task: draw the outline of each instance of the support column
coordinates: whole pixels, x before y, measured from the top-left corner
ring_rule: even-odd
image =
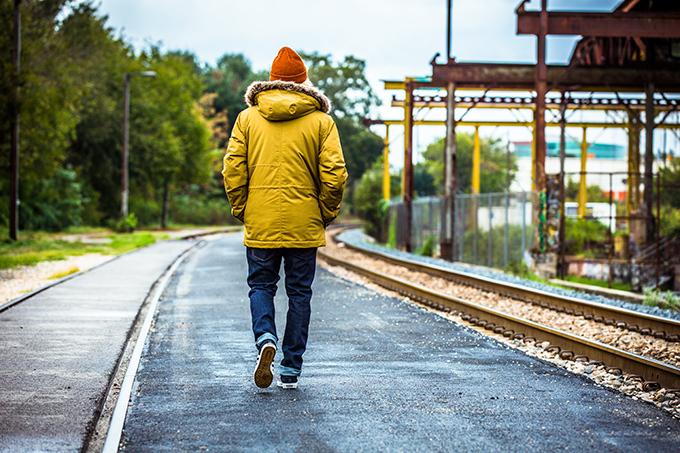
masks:
[[[588,148],[589,148],[587,140],[587,128],[583,127],[583,132],[581,145],[580,176],[578,194],[578,218],[585,218],[587,211],[587,187],[586,174],[587,168]]]
[[[630,244],[638,244],[644,241],[644,224],[640,207],[640,197],[641,199],[640,186],[641,179],[640,170],[640,146],[641,124],[639,117],[632,113],[629,113],[629,125],[628,129],[629,137],[628,160],[628,178],[627,185],[628,193],[626,207],[627,207],[628,227]]]
[[[648,243],[654,240],[655,234],[655,220],[653,214],[654,195],[653,182],[653,163],[654,159],[653,150],[653,134],[655,126],[654,94],[655,90],[654,84],[647,84],[646,95],[646,104],[645,113],[646,111],[645,126],[646,138],[644,184],[644,210],[646,230],[645,235],[645,239]]]
[[[446,126],[446,140],[444,154],[444,203],[441,226],[442,230],[440,234],[440,254],[443,259],[453,261],[454,258],[455,228],[455,197],[457,190],[456,169],[457,151],[456,134],[455,129],[456,125],[455,118],[455,84],[452,80],[447,83]]]
[[[477,213],[481,204],[479,195],[480,193],[480,160],[481,148],[479,136],[479,127],[475,127],[473,145],[472,168],[471,187],[472,185],[471,209],[473,213]],[[477,230],[477,215],[475,214],[471,216],[471,228]]]
[[[535,224],[538,232],[535,236],[534,249],[541,253],[545,251],[545,236],[546,232],[545,217],[545,191],[546,187],[545,168],[546,151],[545,128],[546,124],[545,119],[547,84],[546,41],[548,22],[547,0],[541,0],[541,9],[539,19],[539,32],[537,36],[537,60],[535,84],[536,97],[534,114],[535,118],[535,189],[538,194],[537,203],[534,210]]]
[[[412,252],[412,203],[414,190],[412,150],[413,108],[413,79],[406,79],[406,96],[404,126],[405,148],[403,174],[403,183],[402,200],[405,206],[406,213],[405,217],[405,241],[403,245],[404,250],[408,252]]]
[[[545,118],[547,86],[546,42],[548,22],[547,0],[541,0],[542,7],[539,22],[539,33],[537,37],[537,55],[535,117],[536,156],[535,169],[536,189],[539,193],[546,189],[545,173],[546,145],[545,134],[545,129],[546,125]]]
[[[633,212],[639,211],[640,203],[640,151],[639,147],[640,141],[640,123],[634,115],[629,114],[629,119],[628,136],[629,140],[628,153],[628,173],[627,188],[628,192],[627,201],[627,216],[631,216]]]
[[[569,273],[565,262],[566,248],[566,243],[565,193],[565,169],[566,147],[566,101],[565,94],[563,91],[560,107],[560,143],[559,156],[560,162],[559,185],[559,231],[558,236],[559,246],[558,248],[559,256],[557,260],[557,267],[556,271],[558,278],[562,279]]]
[[[386,202],[390,200],[390,189],[391,187],[389,161],[389,125],[386,125],[386,132],[384,140],[383,159],[383,198]]]

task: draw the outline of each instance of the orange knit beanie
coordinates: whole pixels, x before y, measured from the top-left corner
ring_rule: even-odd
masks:
[[[298,83],[303,83],[307,78],[307,71],[303,61],[299,55],[295,51],[288,47],[282,47],[273,62],[270,73],[270,81],[279,80],[286,81],[290,81]]]

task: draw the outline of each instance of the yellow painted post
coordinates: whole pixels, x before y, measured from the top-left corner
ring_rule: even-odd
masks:
[[[411,104],[411,92],[407,89],[405,89],[404,116],[403,124],[404,126],[404,143],[405,157],[411,146],[411,139],[412,127],[411,129],[412,120],[411,116],[412,112],[410,108]],[[409,181],[407,181],[408,174],[407,167],[408,163],[406,157],[404,160],[404,165],[402,171],[402,198],[405,199],[407,195],[409,186]],[[405,77],[405,84],[413,80],[413,78]]]
[[[471,182],[473,195],[479,195],[480,191],[480,148],[481,150],[479,135],[479,128],[477,125],[475,129],[473,145],[472,170],[472,178]],[[478,197],[473,196],[470,203],[471,212],[473,213],[471,217],[471,229],[474,230],[477,228],[476,221],[476,214],[478,207]]]
[[[472,165],[472,194],[480,194],[480,160],[481,148],[479,134],[479,127],[475,127],[474,140],[473,154]]]
[[[578,194],[578,214],[579,218],[584,218],[587,213],[587,194],[586,171],[586,167],[588,155],[587,128],[583,127],[583,131],[581,147],[581,170]]]
[[[383,197],[385,201],[390,201],[390,179],[389,156],[389,125],[386,125],[386,132],[384,141],[383,160]]]

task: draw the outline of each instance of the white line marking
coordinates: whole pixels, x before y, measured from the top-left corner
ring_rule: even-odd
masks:
[[[159,300],[170,279],[183,260],[191,254],[195,249],[190,248],[171,266],[158,287],[150,303],[149,308],[135,345],[120,391],[111,420],[105,443],[102,450],[103,453],[117,453],[120,441],[134,382],[143,351],[145,342],[153,320]]]

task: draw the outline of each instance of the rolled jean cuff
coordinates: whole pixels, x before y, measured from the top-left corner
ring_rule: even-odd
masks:
[[[281,365],[279,365],[279,375],[284,376],[300,376],[302,370],[294,368]]]
[[[266,332],[260,336],[256,341],[256,346],[259,350],[260,348],[264,342],[268,341],[272,341],[276,346],[277,342],[277,337],[272,334],[268,332]]]

